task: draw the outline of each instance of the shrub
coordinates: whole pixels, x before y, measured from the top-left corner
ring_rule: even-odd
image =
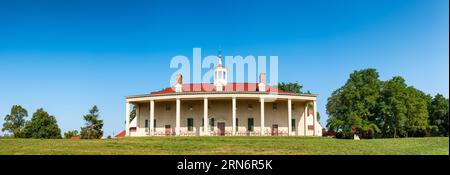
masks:
[[[336,133],[336,138],[341,139],[353,139],[353,135],[354,135],[352,132],[348,131],[340,131]]]
[[[55,139],[60,139],[61,137],[61,131],[57,124],[56,118],[54,116],[50,115],[45,111],[41,108],[34,113],[32,118],[31,121],[27,122],[24,129],[24,136],[28,138],[36,138]]]
[[[322,136],[325,137],[336,137],[336,132],[334,131],[324,131],[326,132],[322,132]]]

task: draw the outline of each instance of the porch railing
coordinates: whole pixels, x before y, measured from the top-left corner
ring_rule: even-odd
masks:
[[[288,136],[288,132],[285,130],[280,130],[277,132],[273,132],[270,130],[265,130],[264,133],[265,136]],[[237,131],[235,135],[236,136],[261,136],[261,133],[258,131]],[[154,131],[153,134],[153,136],[175,136],[175,133],[173,132],[158,131]],[[190,132],[182,131],[181,133],[180,131],[180,136],[200,136],[200,133],[196,132]],[[211,136],[222,136],[221,134],[215,131],[210,131],[209,134]],[[225,131],[224,136],[233,136],[233,135],[231,131]],[[146,135],[150,135],[150,133],[146,132]]]

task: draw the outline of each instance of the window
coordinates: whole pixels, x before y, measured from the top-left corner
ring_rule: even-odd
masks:
[[[213,131],[214,131],[214,118],[210,118],[209,127],[210,125],[210,130]]]
[[[248,131],[254,131],[254,119],[252,118],[248,118]]]
[[[272,104],[273,110],[277,110],[277,103],[274,103]]]
[[[237,117],[236,120],[236,128],[235,130],[237,133],[239,125],[238,121],[239,121]]]
[[[252,110],[253,109],[253,105],[252,104],[248,104],[248,110]]]
[[[193,125],[194,121],[193,118],[189,118],[187,119],[188,131],[193,131]]]
[[[154,119],[153,128],[154,131],[156,131],[156,119]]]
[[[292,131],[296,131],[296,120],[295,119],[291,119],[291,125]]]
[[[166,104],[166,108],[165,106],[166,110],[166,111],[170,111],[171,109],[171,108],[170,104]]]
[[[145,120],[145,127],[146,129],[149,128],[149,120]]]
[[[291,110],[294,111],[295,109],[295,105],[293,104],[291,104]]]

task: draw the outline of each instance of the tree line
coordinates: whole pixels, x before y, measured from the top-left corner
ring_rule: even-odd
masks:
[[[326,106],[326,110],[328,115],[327,126],[328,130],[337,132],[336,137],[353,137],[354,132],[364,138],[385,137],[389,138],[404,137],[445,136],[449,136],[449,100],[440,94],[435,95],[434,97],[406,84],[404,78],[400,76],[396,76],[391,79],[385,81],[379,80],[379,75],[376,69],[369,68],[356,71],[350,74],[349,78],[343,86],[334,91],[328,99]]]
[[[33,113],[31,120],[27,121],[26,119],[28,116],[28,111],[24,108],[19,105],[13,105],[11,109],[10,114],[5,115],[2,131],[6,131],[12,134],[12,137],[17,138],[29,138],[52,139],[62,139],[61,130],[57,123],[56,117],[48,113],[42,108],[37,109],[37,111]],[[76,130],[64,132],[64,138],[70,138],[76,136],[80,136],[81,139],[100,139],[103,135],[102,126],[103,128],[103,120],[99,120],[99,112],[98,107],[94,105],[89,111],[89,113],[83,116],[86,123],[82,128],[81,126],[80,133]]]

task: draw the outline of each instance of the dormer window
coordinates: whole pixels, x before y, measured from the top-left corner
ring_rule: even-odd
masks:
[[[222,91],[223,90],[223,86],[221,84],[217,84],[219,85],[216,85],[216,91]]]
[[[261,73],[259,78],[259,82],[258,86],[259,92],[265,92],[266,90],[266,75],[265,73]]]
[[[182,86],[175,86],[175,92],[182,92]]]
[[[176,79],[176,83],[174,87],[175,88],[175,92],[182,92],[182,86],[183,88],[182,83],[182,76],[181,74],[177,74]]]

